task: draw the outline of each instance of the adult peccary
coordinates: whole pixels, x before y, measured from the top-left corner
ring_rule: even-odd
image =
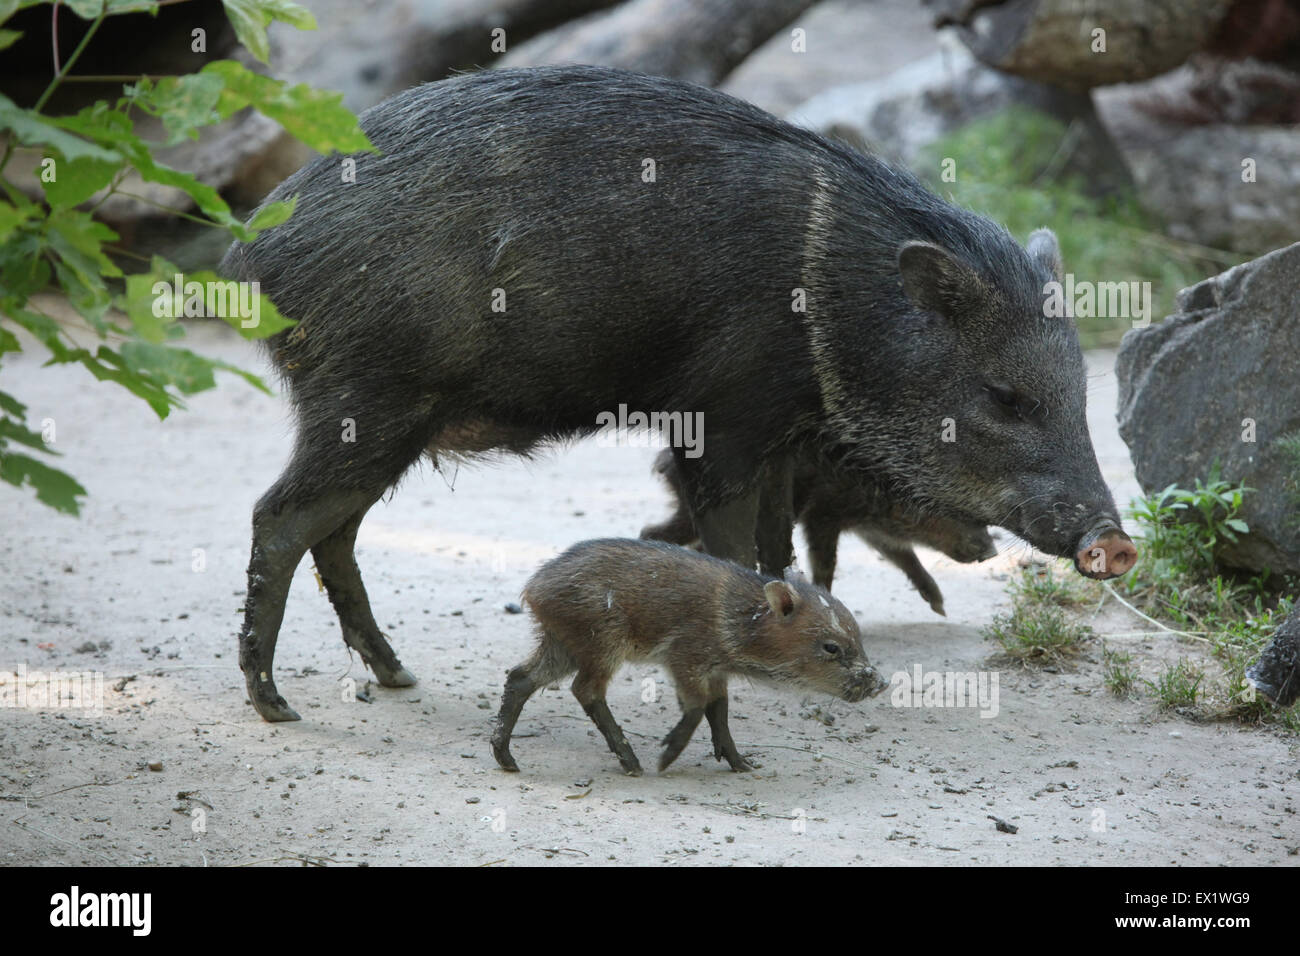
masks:
[[[1067,319],[1044,318],[1044,284],[1061,268],[1054,236],[1040,229],[1023,250],[1001,226],[939,200],[908,174],[722,94],[681,82],[592,67],[477,72],[405,91],[366,112],[361,124],[381,153],[355,156],[355,182],[342,182],[338,157],[318,157],[276,189],[270,200],[300,196],[294,217],[249,245],[234,244],[222,265],[231,278],[255,281],[298,326],[269,340],[272,359],[288,384],[299,422],[295,447],[283,475],[256,504],[240,660],[253,704],[268,721],[298,717],[276,691],[271,664],[292,573],[309,548],[351,645],[387,687],[413,682],[373,620],[352,550],[365,511],[420,457],[468,456],[498,450],[526,453],[540,443],[596,429],[597,415],[617,407],[703,414],[704,454],[679,459],[689,504],[707,551],[779,574],[791,557],[791,460],[806,449],[884,478],[892,490],[941,518],[1004,526],[1049,553],[1073,556],[1082,573],[1105,578],[1128,569],[1136,555],[1099,473],[1085,423],[1085,373],[1075,331]]]
[[[739,752],[728,729],[728,677],[740,676],[858,701],[881,691],[887,684],[868,663],[854,616],[838,600],[793,572],[780,579],[767,578],[736,564],[667,543],[626,539],[584,541],[543,565],[526,584],[522,598],[537,621],[538,647],[528,659],[510,671],[491,743],[495,758],[505,770],[518,770],[508,744],[523,706],[536,690],[576,673],[571,689],[627,772],[639,776],[641,766],[605,702],[607,686],[624,661],[656,661],[671,675],[683,716],[667,737],[658,766],[662,772],[679,756],[703,718],[709,721],[716,760],[726,759],[733,771],[753,769]]]
[[[792,508],[797,522],[803,526],[813,583],[830,591],[837,560],[838,538],[850,529],[902,571],[934,612],[946,616],[942,592],[915,554],[914,542],[933,548],[964,564],[991,558],[998,552],[986,527],[916,512],[864,476],[806,462],[796,463],[792,480]],[[666,521],[643,528],[639,537],[692,547],[700,539],[684,499],[680,470],[670,449],[664,449],[655,457],[654,470],[668,486],[676,509]]]
[[[1280,707],[1288,707],[1300,698],[1300,615],[1293,613],[1277,629],[1272,641],[1264,648],[1259,657],[1245,672],[1246,679],[1264,697]]]

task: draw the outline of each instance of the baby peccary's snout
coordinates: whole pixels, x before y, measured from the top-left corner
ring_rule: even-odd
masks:
[[[715,759],[726,760],[733,771],[751,770],[754,765],[741,754],[729,733],[727,683],[732,674],[858,702],[881,691],[887,684],[867,660],[853,613],[827,592],[788,570],[783,579],[766,578],[740,565],[659,541],[610,539],[582,542],[541,567],[525,586],[523,598],[537,622],[538,646],[531,657],[510,671],[491,743],[494,757],[504,770],[518,770],[509,748],[511,735],[525,701],[538,689],[575,673],[572,690],[628,774],[640,775],[641,765],[605,702],[606,688],[624,661],[656,661],[671,674],[682,713],[679,721],[666,738],[658,767],[664,771],[683,751],[702,720],[709,722]]]
[[[1077,548],[1075,558],[1076,569],[1085,576],[1097,579],[1107,579],[1125,574],[1135,565],[1137,558],[1137,548],[1127,534],[1113,524],[1106,524],[1085,534]]]
[[[888,687],[889,683],[884,679],[874,667],[865,666],[856,672],[854,676],[846,686],[843,698],[850,702],[859,702],[869,697],[875,696]]]

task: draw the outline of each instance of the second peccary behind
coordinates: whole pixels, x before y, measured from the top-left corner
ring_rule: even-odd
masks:
[[[403,91],[363,114],[361,125],[379,152],[317,158],[285,181],[267,201],[298,200],[291,219],[228,251],[221,268],[226,278],[254,282],[296,326],[265,340],[298,415],[296,440],[286,469],[255,505],[239,659],[253,707],[267,721],[298,719],[274,683],[273,656],[295,567],[310,550],[345,637],[386,687],[414,682],[375,621],[353,552],[365,513],[423,456],[439,462],[537,447],[598,430],[613,408],[686,416],[703,424],[697,445],[677,460],[706,551],[778,575],[792,554],[791,464],[806,451],[883,479],[930,514],[1009,529],[1045,552],[1072,557],[1080,573],[1107,578],[1128,571],[1136,557],[1099,470],[1087,428],[1085,366],[1071,319],[1048,314],[1046,284],[1062,276],[1055,235],[1039,229],[1023,248],[1002,226],[932,195],[910,174],[716,91],[664,78],[586,66],[481,71]]]
[[[1288,707],[1300,698],[1300,613],[1293,613],[1278,627],[1272,640],[1261,653],[1258,659],[1246,670],[1245,675],[1252,686],[1261,694],[1279,707]]]
[[[801,463],[795,468],[793,478],[793,509],[796,520],[804,526],[813,583],[830,591],[836,565],[839,535],[848,529],[856,533],[884,557],[901,570],[935,613],[946,616],[942,591],[921,563],[912,546],[915,542],[933,548],[964,564],[996,556],[996,547],[985,526],[914,513],[877,484],[865,478],[836,471],[828,464]],[[690,546],[700,539],[682,493],[680,473],[671,449],[665,449],[655,458],[654,471],[662,476],[672,495],[676,509],[668,520],[642,529],[640,538]]]
[[[536,690],[577,672],[571,689],[627,772],[640,775],[640,764],[605,702],[606,689],[623,661],[655,661],[672,676],[683,716],[667,737],[658,767],[662,771],[678,757],[703,718],[710,724],[715,760],[725,759],[736,772],[752,769],[731,738],[727,722],[729,677],[740,676],[858,701],[881,691],[887,684],[868,663],[854,616],[836,599],[792,572],[783,579],[771,579],[727,561],[667,543],[626,539],[582,541],[542,566],[526,584],[522,598],[536,619],[539,643],[531,657],[510,671],[491,744],[495,758],[505,770],[518,770],[508,744],[523,705]]]

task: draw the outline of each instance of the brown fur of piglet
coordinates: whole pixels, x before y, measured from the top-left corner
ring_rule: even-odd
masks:
[[[608,684],[624,661],[655,661],[671,673],[682,710],[681,720],[667,737],[658,768],[663,771],[680,753],[703,718],[709,721],[716,760],[726,759],[734,771],[753,769],[736,748],[727,726],[727,679],[740,676],[859,701],[880,691],[886,684],[867,662],[854,616],[834,597],[789,570],[783,580],[768,578],[735,564],[664,542],[628,539],[602,539],[578,543],[540,568],[524,587],[523,599],[537,621],[538,647],[528,659],[510,671],[492,742],[494,757],[505,770],[518,770],[508,744],[523,704],[538,689],[577,672],[571,689],[630,775],[642,769],[605,701]]]

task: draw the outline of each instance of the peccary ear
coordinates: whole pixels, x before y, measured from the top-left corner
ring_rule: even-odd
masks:
[[[1046,269],[1057,282],[1063,282],[1063,263],[1058,241],[1051,229],[1041,228],[1032,232],[1026,245],[1026,250],[1032,260]]]
[[[898,263],[905,294],[918,308],[939,313],[955,321],[980,309],[987,299],[988,290],[978,274],[950,251],[933,243],[910,240],[899,249]]]
[[[784,617],[793,613],[800,601],[797,592],[788,582],[775,580],[766,583],[764,587],[765,595],[773,611]]]

